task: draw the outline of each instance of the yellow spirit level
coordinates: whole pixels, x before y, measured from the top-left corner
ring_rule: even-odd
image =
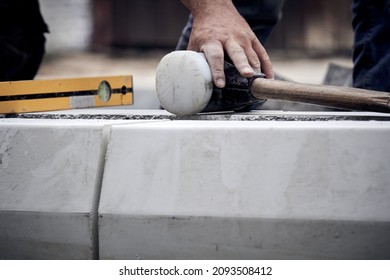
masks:
[[[109,106],[129,105],[133,104],[133,86],[132,75],[127,76],[115,76],[101,77],[48,80],[19,81],[5,82],[0,82],[0,113],[2,114],[60,110]]]

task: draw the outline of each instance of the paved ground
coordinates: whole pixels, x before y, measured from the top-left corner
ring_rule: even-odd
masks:
[[[159,108],[159,104],[155,94],[154,86],[155,74],[155,69],[159,62],[166,52],[161,51],[143,52],[132,51],[125,54],[111,55],[99,53],[71,53],[56,55],[48,55],[45,60],[37,76],[37,79],[62,78],[67,77],[83,77],[105,75],[105,76],[114,75],[132,74],[134,78],[135,98],[135,104],[132,108],[143,108],[152,109]],[[323,82],[329,63],[331,62],[347,66],[351,66],[352,64],[349,57],[337,57],[337,56],[317,58],[305,58],[301,55],[292,57],[280,53],[271,55],[275,72],[288,79],[299,82],[311,83],[318,84]]]

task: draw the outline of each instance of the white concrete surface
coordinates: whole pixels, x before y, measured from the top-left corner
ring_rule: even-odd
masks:
[[[15,122],[0,125],[1,152],[0,171],[0,225],[0,258],[25,259],[86,259],[94,257],[96,245],[96,226],[97,218],[94,212],[98,198],[100,186],[101,159],[104,154],[103,146],[102,127],[94,125],[86,125],[31,120],[26,122],[13,121]]]
[[[89,259],[98,257],[97,207],[99,202],[102,175],[109,130],[108,121],[100,120],[24,119],[10,119],[0,119],[0,259]]]
[[[190,121],[179,120],[168,122],[113,126],[109,142],[99,210],[99,246],[100,258],[191,259],[222,259],[226,258],[259,259],[340,259],[390,258],[390,236],[390,163],[388,159],[390,138],[390,123],[365,121],[265,122]]]
[[[372,113],[312,113],[259,111],[241,115],[205,115],[188,118],[177,118],[163,111],[110,109],[90,109],[31,114],[21,118],[0,118],[0,259],[134,259],[138,258],[155,259],[373,259],[390,259],[390,164],[389,160],[390,124],[388,115]],[[286,117],[290,121],[275,121]]]

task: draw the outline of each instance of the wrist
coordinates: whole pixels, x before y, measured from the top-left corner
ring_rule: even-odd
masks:
[[[194,17],[198,17],[210,15],[225,14],[225,12],[233,11],[236,12],[236,10],[232,2],[232,0],[181,0],[181,1],[190,11]]]

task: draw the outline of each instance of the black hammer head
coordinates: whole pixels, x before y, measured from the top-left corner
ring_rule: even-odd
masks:
[[[225,61],[224,64],[224,68],[226,80],[226,86],[223,88],[218,88],[214,86],[211,98],[207,106],[202,112],[210,112],[233,111],[246,112],[259,107],[267,100],[259,100],[254,98],[251,93],[251,84],[254,79],[259,78],[265,78],[264,74],[260,73],[256,73],[253,77],[249,78],[243,77],[237,70],[234,65],[230,63]]]

